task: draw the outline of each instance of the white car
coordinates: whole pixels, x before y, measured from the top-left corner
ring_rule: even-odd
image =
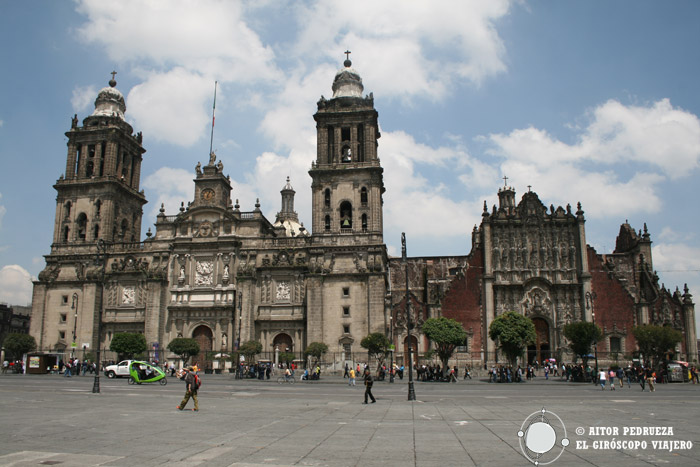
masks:
[[[122,377],[126,377],[130,376],[129,365],[133,360],[125,360],[113,365],[105,366],[104,371],[105,375],[109,378]]]

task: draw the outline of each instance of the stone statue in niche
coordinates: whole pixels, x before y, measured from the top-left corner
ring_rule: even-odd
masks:
[[[228,284],[228,283],[230,279],[229,265],[228,264],[224,266],[224,272],[223,270],[222,280],[224,284]]]
[[[178,282],[181,286],[185,281],[185,269],[184,265],[180,265],[180,270],[178,278]]]

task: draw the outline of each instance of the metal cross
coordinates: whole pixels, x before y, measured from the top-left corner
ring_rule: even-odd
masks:
[[[531,192],[531,185],[528,185],[528,192]]]
[[[112,78],[113,81],[114,79],[114,78],[117,73],[118,72],[115,71],[111,72]]]
[[[351,51],[347,50],[344,52],[346,55],[346,59],[349,60],[349,54],[351,54]]]
[[[508,177],[506,176],[503,177],[504,181],[504,186],[507,186],[507,183]]]

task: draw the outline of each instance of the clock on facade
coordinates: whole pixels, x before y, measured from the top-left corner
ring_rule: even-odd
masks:
[[[214,190],[210,189],[204,189],[201,193],[201,198],[206,201],[209,201],[213,199],[215,194]]]

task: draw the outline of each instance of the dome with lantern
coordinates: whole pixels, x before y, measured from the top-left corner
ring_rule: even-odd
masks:
[[[91,116],[109,116],[118,117],[123,120],[125,120],[126,105],[124,97],[120,91],[116,89],[116,82],[113,76],[109,83],[109,87],[101,89],[95,101],[95,109]]]

